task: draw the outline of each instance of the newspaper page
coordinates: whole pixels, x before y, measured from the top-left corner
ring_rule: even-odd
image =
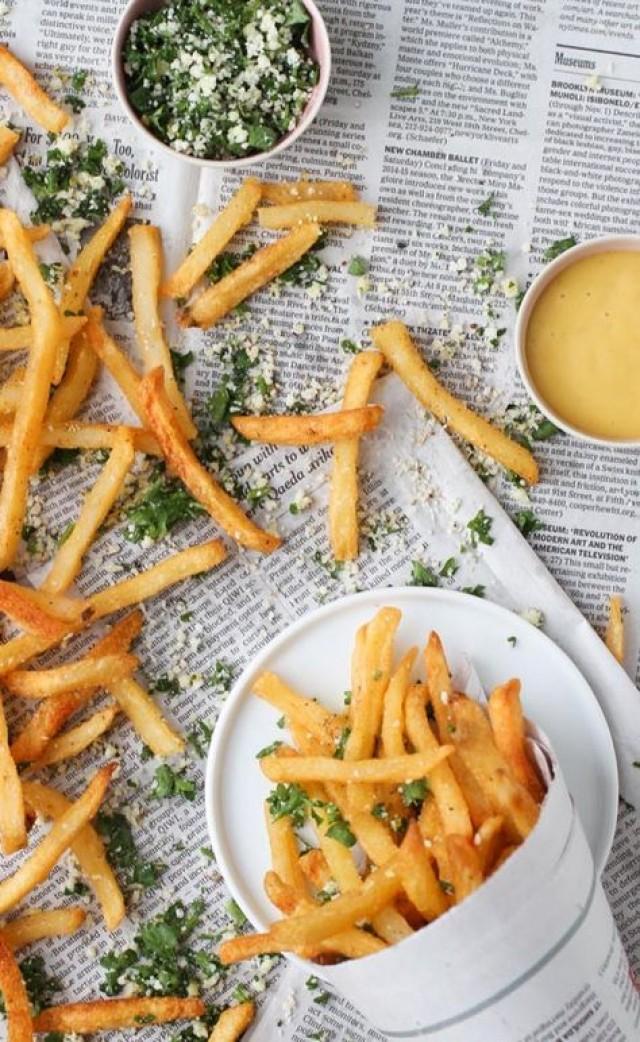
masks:
[[[291,150],[254,172],[274,180],[301,175],[348,178],[380,209],[376,234],[331,230],[305,285],[278,283],[212,332],[178,330],[167,308],[171,347],[184,357],[181,368],[208,462],[262,523],[279,530],[284,547],[268,559],[234,550],[214,573],[174,588],[144,608],[146,623],[136,647],[146,682],[170,719],[189,737],[188,752],[172,764],[174,794],[158,798],[157,767],[130,728],[120,725],[67,769],[49,769],[44,781],[73,796],[96,764],[116,757],[121,766],[100,825],[128,894],[129,916],[115,936],[109,936],[70,856],[31,899],[35,908],[82,902],[91,916],[82,932],[33,950],[45,959],[50,1001],[135,992],[158,966],[144,941],[143,924],[175,917],[177,895],[195,923],[192,935],[177,942],[175,988],[200,990],[213,1010],[249,995],[257,999],[260,1013],[246,1038],[355,1042],[382,1037],[346,1000],[282,959],[262,959],[225,972],[214,957],[218,939],[245,927],[213,862],[204,820],[203,769],[209,736],[234,677],[259,649],[293,620],[319,604],[355,590],[415,582],[416,561],[448,588],[470,590],[531,617],[574,658],[606,707],[620,687],[618,748],[625,797],[604,883],[632,968],[640,973],[639,887],[640,821],[634,809],[633,720],[627,722],[629,687],[610,670],[599,643],[610,592],[621,592],[627,609],[627,675],[637,679],[640,629],[637,453],[596,447],[545,430],[516,378],[511,337],[518,295],[541,267],[546,249],[559,240],[636,230],[639,206],[634,188],[640,97],[640,34],[637,4],[628,0],[525,0],[518,4],[478,0],[328,0],[320,5],[331,37],[334,65],[327,100],[313,126]],[[331,558],[325,530],[329,449],[244,448],[210,422],[210,397],[234,376],[238,356],[244,360],[243,400],[252,411],[316,411],[337,404],[352,351],[366,345],[369,324],[390,315],[403,317],[445,384],[504,426],[532,439],[544,477],[531,493],[428,423],[392,376],[381,381],[380,396],[406,441],[374,439],[365,450],[362,469],[362,553],[355,565],[340,567]],[[147,145],[119,108],[110,83],[109,50],[123,4],[115,0],[10,0],[0,5],[0,34],[58,98],[74,94],[73,74],[87,73],[79,92],[84,102],[68,138],[104,140],[136,199],[135,220],[153,221],[162,228],[167,267],[170,271],[238,183],[237,174],[199,171]],[[100,457],[85,453],[53,464],[33,482],[21,572],[36,582],[99,470]],[[108,526],[87,558],[77,589],[83,593],[111,584],[175,550],[211,537],[211,524],[198,516],[153,543],[126,517]],[[125,235],[112,250],[91,298],[104,307],[109,329],[136,360]],[[24,180],[24,168],[45,164],[50,142],[3,96],[4,117],[23,129],[23,139],[1,185],[3,202],[28,218],[37,203]],[[101,374],[82,413],[85,418],[135,421],[110,377]],[[460,553],[469,519],[482,507],[493,519],[494,545]],[[155,477],[153,461],[139,457],[127,488],[122,514]],[[78,245],[64,228],[57,245],[48,240],[41,255],[47,264],[67,264]],[[176,1032],[186,1042],[209,1032],[205,1022]],[[352,257],[365,258],[366,274],[351,275],[347,268]],[[262,239],[253,227],[240,237],[239,247]],[[2,361],[5,377],[16,362]]]

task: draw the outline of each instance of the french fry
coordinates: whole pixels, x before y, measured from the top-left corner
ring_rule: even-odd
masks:
[[[265,892],[267,896],[273,905],[286,915],[290,915],[294,913],[299,904],[299,899],[292,887],[282,881],[276,872],[272,870],[268,870],[265,874],[263,884]],[[308,853],[314,853],[313,850]]]
[[[78,906],[69,906],[64,908],[47,910],[32,910],[2,926],[0,936],[12,951],[25,947],[41,939],[70,935],[76,932],[83,924],[86,918],[86,910]]]
[[[116,700],[121,710],[128,718],[144,744],[150,748],[155,756],[162,757],[176,755],[184,750],[184,741],[165,719],[156,703],[140,684],[132,677],[126,677],[118,681],[110,682],[105,688]]]
[[[137,1028],[146,1023],[160,1024],[182,1019],[194,1019],[202,1016],[206,1010],[202,999],[189,997],[149,997],[137,996],[129,998],[101,999],[56,1006],[45,1009],[34,1019],[34,1030],[39,1033],[59,1032],[66,1034],[93,1034],[94,1032],[127,1028]]]
[[[51,396],[45,416],[45,426],[63,423],[74,417],[88,395],[96,375],[99,361],[86,342],[85,326],[73,339],[67,357],[66,368],[62,379]],[[35,453],[31,469],[31,473],[36,473],[53,448],[41,446]]]
[[[445,762],[432,772],[429,779],[429,785],[437,805],[445,834],[464,836],[469,839],[473,836],[473,828],[469,812],[462,792],[449,763]],[[431,730],[426,714],[424,685],[414,685],[408,693],[405,704],[405,723],[408,736],[415,750],[421,752],[429,752],[439,748],[438,742]]]
[[[88,322],[86,332],[88,344],[108,370],[143,425],[146,423],[146,417],[140,397],[140,381],[141,377],[127,356],[114,340],[105,330],[102,321],[102,310],[98,308],[88,308]]]
[[[43,700],[11,745],[11,753],[16,763],[32,762],[41,758],[49,743],[60,731],[69,717],[92,699],[97,692],[97,688],[86,688],[79,691],[65,693]],[[97,657],[115,652],[128,651],[131,643],[139,634],[142,624],[142,613],[138,609],[120,620],[87,653]]]
[[[516,780],[527,789],[535,801],[539,804],[544,800],[545,789],[527,750],[524,719],[520,699],[520,681],[513,679],[495,688],[490,695],[488,706],[489,716],[495,742],[498,749],[507,762]]]
[[[3,879],[0,883],[0,914],[4,914],[12,908],[36,886],[47,878],[51,870],[78,835],[96,813],[104,797],[110,780],[115,769],[115,764],[110,764],[101,768],[95,775],[83,793],[56,821],[46,836],[14,874]],[[30,803],[27,784],[25,782],[24,791],[26,801]]]
[[[129,653],[120,652],[98,658],[89,656],[48,669],[36,670],[17,670],[5,676],[3,682],[8,691],[23,698],[35,699],[46,698],[65,692],[85,687],[100,687],[129,675],[139,666],[138,657]]]
[[[294,202],[313,200],[330,200],[340,202],[350,202],[358,200],[358,193],[355,187],[349,181],[315,181],[303,179],[292,182],[262,182],[262,201],[274,205],[281,205]]]
[[[0,579],[0,610],[26,632],[53,639],[62,639],[68,631],[68,623],[53,614],[44,607],[28,588],[20,586],[16,583]]]
[[[128,193],[122,196],[105,220],[79,252],[74,262],[67,273],[60,303],[60,311],[63,315],[68,313],[77,314],[84,309],[88,294],[106,254],[121,231],[132,208],[132,198]],[[65,371],[69,345],[68,340],[62,340],[57,356],[53,382],[59,384]]]
[[[15,285],[15,277],[11,266],[8,261],[0,261],[0,301],[5,300],[13,290]]]
[[[354,437],[334,442],[329,504],[329,535],[333,555],[337,561],[354,560],[358,554],[358,479],[357,470],[359,450],[359,439]],[[380,352],[366,351],[355,356],[350,367],[342,403],[343,411],[365,407],[368,403],[372,387],[384,358]]]
[[[508,845],[510,846],[505,846],[499,855],[493,867],[492,874],[496,872],[509,858],[517,849],[517,845]]]
[[[111,727],[119,713],[119,706],[113,703],[103,708],[75,727],[64,732],[50,741],[43,755],[31,765],[34,770],[62,762],[77,756],[105,733]]]
[[[401,321],[394,320],[372,328],[371,337],[376,347],[383,352],[387,361],[421,404],[443,424],[507,469],[514,472],[530,484],[538,482],[539,473],[536,461],[529,451],[487,420],[477,414],[443,387],[431,372],[415,346],[405,325]]]
[[[447,888],[446,884],[451,881],[451,868],[445,841],[444,831],[436,803],[432,798],[428,797],[424,801],[418,819],[418,826],[426,849],[436,862],[440,884],[446,897]]]
[[[209,1042],[237,1042],[252,1022],[255,1015],[255,1005],[253,1001],[246,1001],[238,1005],[227,1008],[222,1012],[209,1037]]]
[[[404,891],[411,902],[424,919],[428,922],[435,920],[448,909],[448,903],[436,877],[424,845],[417,822],[413,820],[409,825],[401,846],[400,870]]]
[[[31,243],[35,243],[45,240],[51,233],[51,228],[49,224],[38,224],[40,225],[24,226],[24,231]],[[0,249],[5,249],[5,244],[1,232],[0,235]]]
[[[201,239],[196,243],[177,269],[162,285],[162,294],[171,298],[186,298],[212,262],[225,248],[237,232],[250,222],[261,199],[262,187],[259,181],[253,178],[247,178],[216,217]]]
[[[384,695],[390,679],[393,661],[393,644],[395,635],[402,614],[395,608],[384,607],[379,610],[367,626],[362,659],[362,681],[357,690],[351,694],[351,731],[345,747],[345,761],[363,760],[373,755],[375,743],[382,723]]]
[[[384,757],[400,756],[406,753],[404,737],[404,706],[405,698],[409,689],[411,674],[417,654],[417,648],[411,648],[405,654],[396,670],[390,679],[384,696],[382,724],[381,729],[382,751]]]
[[[0,167],[5,164],[13,153],[14,148],[20,139],[20,134],[16,131],[6,125],[0,125]]]
[[[430,703],[432,707],[436,722],[440,741],[445,741],[454,725],[451,707],[453,692],[450,673],[441,640],[436,632],[432,631],[429,635],[425,649],[424,658]]]
[[[344,717],[334,715],[313,699],[305,698],[290,688],[276,675],[264,670],[255,680],[252,687],[252,692],[275,708],[290,721],[302,728],[311,732],[318,741],[330,743],[331,749],[339,738],[345,723]]]
[[[300,856],[299,860],[300,866],[306,877],[316,890],[322,890],[327,884],[331,878],[331,873],[325,856],[321,850],[316,848],[312,848]]]
[[[115,930],[125,917],[125,904],[121,889],[107,859],[103,844],[95,829],[89,824],[85,824],[71,839],[70,848],[77,860],[83,875],[94,892],[102,911],[107,931]],[[66,820],[72,808],[77,806],[56,790],[36,782],[24,781],[23,788],[25,801],[37,814],[54,819],[55,823]]]
[[[130,435],[135,450],[149,455],[162,456],[157,440],[150,432],[142,428],[111,424],[93,423],[75,420],[59,424],[45,424],[41,430],[40,443],[48,451],[54,448],[83,449],[91,451],[114,448],[119,432],[125,432]],[[9,443],[11,432],[10,424],[0,422],[0,446],[5,446]]]
[[[376,224],[376,208],[373,204],[362,202],[311,199],[305,201],[267,207],[258,209],[258,219],[261,227],[273,230],[294,228],[305,223],[328,224],[340,223],[374,229]]]
[[[298,901],[309,898],[309,892],[305,875],[300,865],[297,839],[289,817],[285,816],[275,819],[271,815],[268,804],[265,804],[265,818],[271,854],[272,868],[284,883],[291,888]]]
[[[525,787],[513,778],[507,762],[496,747],[490,724],[481,707],[475,701],[458,695],[452,706],[455,730],[450,734],[457,752],[484,792],[492,807],[494,813],[504,817],[506,835],[510,842],[523,840],[527,836],[536,823],[539,815],[538,805]]]
[[[623,613],[622,598],[618,595],[611,595],[609,598],[609,615],[606,629],[605,642],[608,649],[612,653],[619,663],[624,664],[625,648],[625,639]]]
[[[272,756],[265,756],[260,761],[261,768],[266,777],[275,782],[335,782],[341,784],[355,784],[402,783],[426,776],[454,750],[452,746],[445,744],[432,753],[407,754],[403,756],[385,759],[364,759],[348,761],[327,757],[313,756],[288,759]]]
[[[213,519],[233,538],[241,545],[268,554],[279,546],[281,541],[278,537],[261,529],[249,519],[241,508],[222,488],[198,460],[178,424],[164,389],[163,369],[159,367],[147,374],[141,382],[141,397],[148,424],[158,441],[171,470],[177,474],[195,498],[202,504]]]
[[[34,339],[34,330],[31,324],[0,329],[0,352],[31,349]],[[70,316],[61,319],[61,336],[70,339],[80,331],[87,321],[86,316]]]
[[[29,70],[6,46],[0,46],[0,83],[27,114],[42,128],[52,134],[59,134],[69,122],[70,116],[52,100],[38,84]]]
[[[276,278],[304,256],[321,235],[320,226],[311,223],[295,229],[285,236],[261,248],[229,274],[203,292],[192,304],[184,320],[205,328],[217,323],[239,304],[269,282]]]
[[[196,436],[197,431],[175,377],[169,347],[165,337],[159,306],[159,298],[163,264],[162,245],[160,230],[156,226],[137,224],[129,229],[132,281],[132,297],[136,336],[146,373],[161,367],[164,377],[164,387],[179,426],[186,439],[191,440]]]
[[[31,461],[37,447],[40,431],[47,406],[55,359],[60,337],[60,318],[52,296],[44,282],[31,245],[16,215],[11,211],[4,209],[0,211],[0,231],[4,237],[5,247],[17,280],[27,300],[35,333],[33,346],[29,354],[20,405],[15,415],[0,492],[0,570],[7,568],[13,561],[19,544],[26,505]],[[5,49],[0,46],[0,58]],[[0,81],[2,65],[0,59]]]
[[[478,856],[482,873],[485,877],[490,873],[500,854],[503,844],[503,820],[501,816],[497,815],[486,819],[477,831],[474,837],[474,846]]]
[[[13,415],[18,407],[21,400],[26,370],[23,366],[18,366],[13,370],[9,376],[0,387],[0,416]]]
[[[2,700],[0,698],[0,791],[2,795],[0,802],[0,841],[4,855],[9,855],[23,848],[27,843],[24,805],[21,782],[10,750],[7,726]]]
[[[383,407],[375,405],[368,405],[361,408],[356,408],[333,413],[308,415],[252,416],[232,416],[231,421],[235,429],[248,440],[277,445],[310,445],[338,441],[347,438],[357,437],[376,428],[383,416]]]
[[[451,882],[453,886],[455,903],[459,904],[482,884],[483,878],[479,857],[477,851],[467,837],[447,835],[445,841],[449,858],[451,875]]]
[[[2,993],[7,1019],[7,1036],[8,1042],[32,1042],[34,1029],[31,1014],[30,1002],[20,969],[8,944],[0,933],[0,989]]]
[[[123,488],[124,482],[134,460],[134,440],[127,428],[120,428],[116,434],[109,458],[95,483],[85,496],[81,509],[70,535],[58,549],[51,567],[42,586],[49,593],[62,593],[72,585],[81,569],[83,559]]]

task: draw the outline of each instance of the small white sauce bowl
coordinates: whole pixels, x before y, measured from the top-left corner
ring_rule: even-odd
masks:
[[[161,140],[147,128],[130,102],[128,97],[122,56],[125,43],[132,23],[145,14],[165,6],[167,0],[129,0],[120,18],[113,40],[111,55],[112,77],[114,88],[124,111],[137,130],[158,148],[184,161],[200,167],[213,169],[242,168],[267,160],[283,151],[296,141],[312,123],[321,108],[327,91],[331,70],[331,48],[328,34],[324,20],[313,0],[301,0],[311,18],[309,53],[319,66],[319,79],[295,127],[269,150],[242,157],[230,159],[213,159],[194,156],[175,150]]]
[[[543,268],[526,292],[517,316],[514,334],[514,344],[516,361],[520,375],[529,394],[542,413],[558,427],[567,433],[583,441],[615,447],[626,447],[640,445],[640,439],[609,439],[590,434],[570,424],[552,408],[541,396],[533,380],[528,366],[526,352],[526,343],[528,324],[534,308],[543,291],[561,271],[587,256],[607,252],[640,251],[640,235],[608,235],[588,240],[568,249]]]

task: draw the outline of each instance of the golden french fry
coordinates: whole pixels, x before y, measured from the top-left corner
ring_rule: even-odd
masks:
[[[527,789],[535,801],[539,804],[544,800],[545,789],[527,749],[524,721],[520,699],[520,681],[513,679],[495,688],[490,695],[488,706],[489,716],[495,742],[498,749],[507,762],[516,780]]]
[[[376,428],[382,418],[384,410],[381,406],[369,405],[361,408],[346,410],[340,412],[310,415],[250,416],[234,416],[230,419],[234,427],[241,435],[249,440],[278,445],[310,445],[338,441],[346,438],[357,437]]]
[[[306,878],[313,886],[317,890],[322,890],[327,884],[331,878],[331,874],[327,860],[323,852],[319,849],[313,848],[301,855],[299,859],[300,866]],[[354,861],[350,858],[352,865]],[[277,905],[277,901],[272,903]]]
[[[202,504],[213,519],[233,538],[243,546],[268,554],[279,546],[281,541],[278,537],[261,529],[249,519],[239,505],[222,488],[198,460],[177,423],[163,385],[163,370],[159,367],[147,374],[141,382],[141,397],[148,424],[158,441],[171,470],[177,474],[195,498]]]
[[[315,181],[302,179],[294,182],[262,182],[262,201],[274,205],[281,205],[289,203],[311,200],[330,200],[339,202],[354,201],[358,200],[358,192],[354,185],[346,181]]]
[[[292,782],[325,781],[349,784],[403,783],[426,776],[453,751],[453,746],[443,745],[432,753],[407,754],[403,756],[384,759],[364,759],[348,761],[328,757],[314,756],[285,759],[273,756],[265,756],[260,761],[261,768],[266,777],[275,782]]]
[[[252,689],[253,693],[274,707],[290,721],[311,732],[320,741],[328,741],[332,749],[340,735],[345,723],[344,718],[336,716],[327,710],[314,699],[305,698],[290,688],[275,674],[265,671],[255,679]]]
[[[87,882],[93,890],[101,907],[106,927],[109,931],[115,930],[125,917],[125,903],[119,884],[108,862],[102,841],[93,827],[88,823],[71,837],[70,848],[76,859]],[[23,785],[24,797],[29,807],[38,814],[53,819],[57,824],[61,819],[68,822],[70,810],[77,806],[56,790],[36,782],[25,781]],[[94,815],[89,814],[87,821]]]
[[[625,646],[625,639],[623,613],[622,598],[618,595],[611,595],[609,598],[609,615],[606,629],[605,642],[608,649],[612,653],[619,663],[624,664]]]
[[[26,369],[18,365],[0,387],[0,415],[5,416],[14,414],[22,398],[22,394]]]
[[[116,765],[111,763],[101,768],[95,775],[83,793],[55,822],[49,832],[27,859],[13,875],[4,878],[0,883],[0,914],[4,914],[13,907],[37,885],[45,880],[56,863],[95,814],[103,799]],[[25,798],[29,804],[28,783],[25,783],[24,790]]]
[[[20,139],[20,134],[16,131],[6,125],[0,125],[0,167],[5,164],[13,153],[14,148]]]
[[[113,724],[119,712],[119,706],[113,703],[103,708],[76,726],[62,733],[49,742],[43,755],[30,766],[36,770],[45,766],[59,763],[77,756],[107,731]]]
[[[433,771],[429,779],[429,786],[437,805],[445,834],[461,835],[470,839],[473,835],[473,828],[469,811],[462,792],[450,764],[445,762]],[[440,746],[431,729],[426,714],[424,685],[414,685],[408,693],[405,704],[405,720],[407,733],[412,745],[416,751],[425,752],[435,750]]]
[[[8,261],[0,261],[0,301],[5,300],[13,290],[15,285],[15,277],[11,266]]]
[[[272,870],[268,870],[265,874],[263,883],[265,892],[272,904],[280,911],[287,915],[292,915],[300,902],[293,888],[281,880],[277,873]],[[311,851],[308,853],[315,853]]]
[[[450,673],[442,643],[438,634],[433,630],[429,636],[425,649],[424,656],[429,697],[437,726],[439,738],[441,742],[446,740],[454,724],[451,708],[453,697],[453,691]]]
[[[196,243],[177,269],[162,285],[162,294],[172,298],[186,298],[212,262],[225,248],[237,232],[250,222],[260,201],[262,190],[260,182],[252,177],[245,180],[214,220],[200,240]]]
[[[34,330],[31,324],[9,328],[0,328],[0,352],[31,349],[34,339]],[[72,316],[61,319],[61,336],[70,339],[80,331],[87,321],[86,316]]]
[[[444,831],[437,806],[433,799],[427,798],[423,803],[418,820],[418,824],[425,848],[435,861],[437,866],[439,881],[446,897],[448,890],[447,884],[451,882],[451,868],[445,842]]]
[[[253,1001],[246,1001],[238,1005],[225,1009],[221,1014],[209,1038],[209,1042],[237,1042],[253,1020],[255,1015],[255,1005]]]
[[[69,717],[92,699],[97,692],[97,688],[86,688],[79,691],[63,693],[42,701],[11,745],[11,753],[16,763],[31,762],[40,759],[49,743],[62,728]],[[97,657],[115,652],[128,651],[131,643],[138,636],[142,626],[142,613],[138,609],[120,620],[89,650],[88,654]]]
[[[357,437],[337,441],[334,445],[329,504],[329,537],[334,558],[339,561],[354,560],[358,554],[358,479],[357,470],[359,450],[359,441]],[[355,356],[350,367],[342,403],[343,411],[361,408],[367,405],[373,384],[383,361],[383,356],[380,352],[366,351]]]
[[[315,224],[307,224],[256,251],[250,258],[238,266],[235,270],[207,289],[192,304],[184,320],[206,328],[219,321],[241,302],[288,269],[309,250],[321,235],[321,228]]]
[[[447,835],[445,841],[450,864],[451,878],[455,903],[459,904],[482,884],[483,880],[481,865],[477,851],[467,837]]]
[[[88,322],[86,331],[87,341],[91,348],[109,371],[130,405],[140,420],[142,424],[146,424],[146,418],[140,397],[140,376],[128,357],[115,341],[105,330],[102,321],[102,310],[98,308],[88,308]]]
[[[83,924],[86,918],[86,910],[78,906],[70,906],[65,908],[46,910],[31,910],[25,914],[5,924],[0,931],[0,935],[12,951],[25,947],[41,939],[69,935],[75,933]]]
[[[417,648],[411,648],[403,657],[400,663],[390,680],[384,697],[382,726],[381,727],[382,752],[385,757],[404,755],[406,751],[404,739],[404,706],[405,698],[409,689],[411,675],[417,654]]]
[[[170,351],[165,337],[159,306],[159,299],[163,262],[161,231],[153,225],[136,224],[129,229],[132,281],[132,298],[137,341],[141,352],[146,373],[161,366],[164,377],[164,387],[179,426],[186,439],[194,439],[197,431],[175,377]]]
[[[4,855],[9,855],[23,848],[27,843],[24,805],[21,781],[17,771],[15,762],[10,751],[7,726],[2,700],[0,698],[0,792],[3,796],[0,800],[0,841]]]
[[[365,227],[372,229],[376,226],[376,208],[373,204],[357,201],[339,201],[316,199],[305,200],[305,201],[267,207],[258,209],[258,218],[261,226],[272,230],[292,228],[305,223],[327,224],[338,223]]]
[[[202,1016],[205,1011],[204,1001],[200,998],[162,997],[149,997],[137,996],[129,998],[101,999],[56,1006],[45,1009],[34,1018],[34,1030],[39,1033],[60,1032],[66,1034],[93,1034],[94,1032],[127,1028],[137,1028],[146,1023],[160,1024],[181,1019],[194,1019]]]
[[[47,451],[53,448],[85,449],[91,451],[114,448],[119,432],[126,432],[132,438],[134,450],[158,457],[162,455],[158,442],[150,432],[142,428],[111,424],[93,423],[75,420],[59,424],[45,424],[41,431],[40,446],[46,446]],[[12,428],[10,424],[0,422],[0,446],[6,446],[9,442]]]
[[[388,362],[420,403],[442,423],[509,470],[514,472],[530,484],[536,484],[539,476],[538,466],[532,454],[525,448],[471,409],[444,388],[434,376],[416,348],[405,325],[396,319],[371,329],[371,337],[376,347],[383,352]]]
[[[268,804],[265,803],[265,818],[271,854],[272,868],[284,883],[291,888],[298,901],[309,897],[309,892],[305,875],[300,865],[298,843],[290,818],[286,816],[275,819],[271,816]]]
[[[31,243],[37,243],[47,238],[51,233],[51,228],[49,224],[38,224],[40,225],[24,226],[24,231]],[[0,235],[0,248],[5,249],[4,241],[1,232]]]
[[[59,134],[69,122],[70,116],[54,102],[38,84],[29,70],[6,46],[0,46],[0,83],[28,115],[45,130],[53,134]]]
[[[457,753],[483,790],[495,814],[503,816],[508,841],[517,842],[526,837],[537,822],[539,811],[538,805],[525,787],[514,779],[507,762],[496,746],[489,721],[482,709],[475,701],[459,695],[452,704],[454,727],[451,737]]]
[[[352,692],[351,707],[351,731],[345,749],[345,761],[362,760],[373,755],[375,743],[382,721],[384,695],[390,679],[393,661],[393,641],[402,614],[395,608],[384,607],[378,611],[367,627],[364,643],[362,663],[362,681],[358,690]]]
[[[129,675],[139,666],[137,655],[121,652],[97,658],[89,656],[55,667],[39,670],[17,670],[5,676],[3,682],[8,691],[21,697],[33,699],[46,698],[68,691],[85,687],[100,687]]]
[[[413,820],[409,825],[401,846],[400,869],[404,891],[413,905],[426,921],[430,922],[437,918],[448,909],[448,903],[430,862],[417,822]]]
[[[503,829],[504,823],[501,816],[496,815],[486,819],[477,831],[474,837],[474,847],[478,856],[482,873],[486,877],[492,870],[500,854],[503,843]]]
[[[0,990],[3,996],[7,1020],[7,1036],[8,1042],[33,1042],[33,1034],[34,1030],[29,999],[24,981],[20,969],[8,944],[0,933]]]
[[[13,561],[19,544],[27,498],[29,474],[47,405],[56,353],[60,337],[60,318],[52,296],[44,282],[31,245],[16,215],[11,211],[4,209],[0,211],[0,228],[11,265],[28,304],[34,329],[34,343],[29,355],[19,408],[16,412],[9,444],[0,494],[0,570],[7,568]],[[0,57],[5,49],[0,46]]]
[[[10,581],[0,580],[0,610],[21,628],[30,633],[53,639],[62,639],[68,631],[68,623],[53,614],[42,606],[38,598],[33,596],[34,591]]]
[[[77,314],[84,309],[88,294],[106,254],[122,229],[132,208],[132,197],[126,193],[118,202],[101,225],[81,250],[67,273],[60,303],[60,314]],[[63,340],[57,355],[54,377],[54,383],[58,384],[64,375],[69,347],[69,340]]]
[[[84,327],[73,339],[68,353],[64,375],[50,399],[46,413],[44,426],[60,424],[74,417],[88,395],[96,375],[99,361],[87,343]],[[35,453],[30,472],[35,474],[52,451],[52,448],[41,446]]]
[[[121,492],[126,478],[134,459],[134,441],[128,429],[120,427],[116,434],[109,458],[95,483],[85,496],[80,512],[69,536],[58,549],[42,587],[48,593],[63,593],[72,585],[81,569],[83,558],[93,542],[100,528]]]
[[[144,744],[150,748],[155,756],[162,757],[176,755],[184,749],[184,741],[165,719],[156,703],[140,684],[132,677],[126,677],[117,681],[109,682],[106,686],[107,691],[115,698],[121,710],[128,718]]]

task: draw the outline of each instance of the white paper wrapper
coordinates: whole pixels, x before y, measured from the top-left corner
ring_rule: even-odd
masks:
[[[526,842],[471,898],[407,940],[371,958],[315,969],[365,1014],[378,1029],[390,1038],[428,1038],[443,1042],[619,1042],[636,1042],[640,1035],[640,999],[630,977],[628,965],[581,826],[561,773],[554,763],[554,773],[538,824]]]

